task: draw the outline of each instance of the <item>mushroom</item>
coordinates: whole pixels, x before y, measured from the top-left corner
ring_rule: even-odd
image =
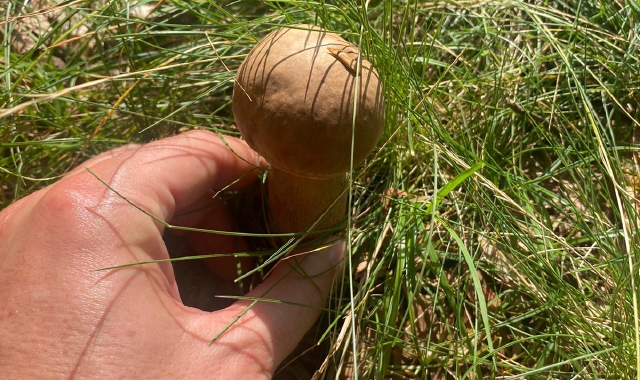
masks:
[[[346,213],[347,173],[351,167],[351,153],[353,148],[353,167],[359,165],[367,156],[380,138],[384,125],[384,96],[378,73],[367,60],[359,58],[359,52],[356,47],[339,36],[308,25],[298,25],[291,28],[280,28],[267,35],[249,53],[239,68],[234,87],[232,107],[236,124],[246,142],[270,164],[267,181],[269,213],[268,222],[270,232],[291,233],[332,228],[342,220]]]

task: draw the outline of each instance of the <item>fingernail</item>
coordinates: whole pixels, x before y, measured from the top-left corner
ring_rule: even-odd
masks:
[[[345,250],[346,245],[344,239],[336,242],[329,248],[328,257],[330,262],[334,265],[341,265],[344,256]]]
[[[342,263],[345,250],[345,241],[335,241],[327,244],[331,244],[325,248],[312,253],[301,256],[295,256],[287,258],[284,260],[293,259],[299,262],[299,263],[306,273],[313,276],[331,271],[338,270],[342,267]]]

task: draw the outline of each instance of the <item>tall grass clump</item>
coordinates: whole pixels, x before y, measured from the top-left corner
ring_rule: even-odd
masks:
[[[379,147],[353,175],[348,261],[313,339],[323,347],[314,378],[521,379],[640,379],[640,345],[638,203],[640,92],[640,6],[635,1],[394,1],[199,1],[133,2],[122,1],[6,2],[0,28],[3,43],[0,58],[0,202],[5,206],[56,179],[85,158],[124,143],[146,141],[197,127],[235,136],[230,104],[234,74],[245,54],[259,38],[280,25],[310,23],[338,33],[358,45],[382,75],[387,101],[387,127]],[[149,14],[136,11],[144,5]]]

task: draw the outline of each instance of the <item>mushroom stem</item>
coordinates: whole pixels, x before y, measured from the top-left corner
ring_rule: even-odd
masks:
[[[346,174],[322,179],[307,178],[291,174],[271,167],[267,181],[269,213],[269,224],[270,232],[277,233],[304,232],[312,230],[317,231],[336,227],[346,214],[347,197],[346,184]]]

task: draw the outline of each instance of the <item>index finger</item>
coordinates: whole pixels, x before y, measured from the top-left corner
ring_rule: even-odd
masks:
[[[93,207],[100,206],[103,211],[113,211],[128,205],[122,200],[118,203],[113,197],[122,197],[162,220],[169,221],[177,211],[186,209],[211,191],[241,187],[255,181],[261,163],[258,155],[242,140],[228,136],[221,136],[205,131],[193,131],[160,140],[125,151],[116,156],[99,161],[90,167],[92,173],[121,195],[115,194],[94,178],[87,178],[92,175],[84,170],[60,181],[56,186],[68,189],[82,189],[84,201]]]

